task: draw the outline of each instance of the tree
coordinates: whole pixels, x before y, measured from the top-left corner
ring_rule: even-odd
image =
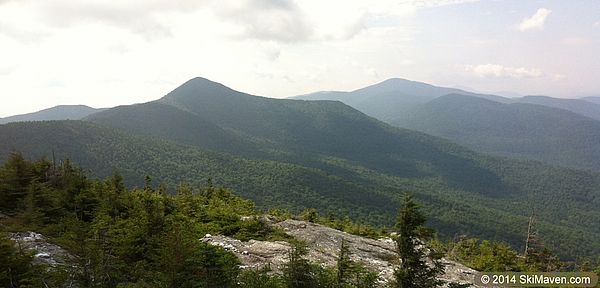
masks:
[[[34,179],[32,163],[26,161],[20,153],[11,153],[8,160],[0,169],[0,211],[10,214],[15,214],[18,210],[22,209],[22,201],[28,193],[27,188],[28,184]]]
[[[351,253],[347,241],[342,238],[336,268],[335,287],[344,288],[366,288],[375,287],[378,275],[375,273],[369,270],[359,263],[351,261],[350,256]]]
[[[350,251],[345,239],[342,238],[341,241],[339,254],[336,267],[337,269],[336,277],[336,281],[339,287],[344,287],[348,279],[349,273],[352,267],[352,263],[350,259]]]
[[[292,288],[302,288],[317,287],[317,284],[314,277],[313,278],[312,268],[309,262],[303,256],[307,253],[306,248],[299,244],[293,246],[288,255],[289,259],[283,270],[283,277],[287,287]]]
[[[413,199],[412,194],[405,194],[403,200],[397,221],[397,228],[399,232],[396,238],[397,249],[400,259],[400,264],[394,273],[395,278],[392,282],[392,287],[409,288],[419,288],[436,287],[445,283],[436,277],[443,273],[444,269],[440,261],[441,255],[425,248],[423,241],[431,237],[432,231],[425,228],[424,225],[426,221],[424,214],[420,211],[420,207]],[[430,260],[431,264],[428,264],[426,259]]]
[[[542,241],[538,234],[535,215],[535,210],[532,210],[528,225],[524,254],[525,264],[525,269],[529,271],[536,271],[547,272],[558,271],[562,265],[559,258],[546,247],[544,246]]]
[[[319,217],[317,210],[313,208],[307,208],[300,214],[300,218],[305,221],[307,221],[311,223],[314,223],[318,221]]]

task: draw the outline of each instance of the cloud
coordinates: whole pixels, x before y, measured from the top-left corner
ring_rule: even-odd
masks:
[[[599,26],[600,28],[600,21],[598,21],[594,23],[593,26],[598,28]]]
[[[585,37],[580,37],[574,36],[576,37],[567,37],[562,39],[561,42],[566,45],[571,46],[581,46],[589,44],[591,41],[591,40]]]
[[[235,31],[228,31],[222,35],[231,35],[238,39],[253,39],[288,43],[310,41],[349,40],[369,28],[368,24],[374,19],[397,18],[413,15],[418,10],[475,1],[479,0],[383,0],[375,2],[367,0],[233,0],[148,0],[144,1],[134,0],[107,1],[99,0],[60,0],[46,1],[24,0],[0,0],[0,4],[12,4],[16,8],[24,8],[28,15],[39,20],[37,28],[43,31],[51,29],[58,34],[59,29],[71,28],[84,24],[95,24],[106,25],[129,31],[149,39],[173,35],[173,22],[179,21],[181,14],[191,14],[201,10],[208,13],[209,17],[216,16],[217,20],[230,26]],[[20,27],[19,23],[10,26]],[[19,28],[20,35],[25,33]]]
[[[244,38],[282,42],[324,41],[333,40],[349,40],[369,28],[367,24],[374,19],[396,18],[414,15],[417,10],[477,1],[479,0],[382,0],[374,2],[369,0],[330,0],[326,1],[318,0],[259,0],[225,1],[214,1],[211,8],[216,15],[229,22],[233,23],[239,27],[238,37]]]
[[[537,78],[543,76],[542,71],[536,68],[514,67],[507,67],[497,64],[483,64],[479,65],[465,65],[465,70],[479,77],[484,78]]]
[[[554,74],[554,76],[552,78],[556,81],[558,81],[563,80],[567,78],[566,75],[562,74]]]
[[[169,36],[171,32],[168,23],[161,22],[161,16],[170,13],[189,13],[200,9],[208,1],[196,1],[190,0],[168,1],[153,0],[145,1],[124,0],[116,2],[95,0],[83,0],[79,1],[67,0],[43,1],[33,1],[23,0],[18,7],[26,7],[30,13],[36,13],[44,27],[61,28],[67,28],[86,23],[102,24],[125,29],[150,38],[158,36]]]
[[[11,73],[16,69],[17,65],[11,64],[1,64],[0,67],[0,76],[3,76],[11,74]]]
[[[551,13],[552,11],[548,9],[544,8],[539,8],[536,12],[535,14],[528,18],[523,19],[521,23],[517,26],[520,31],[524,31],[532,29],[538,29],[540,30],[544,28],[544,25],[547,18]]]
[[[371,77],[375,78],[379,78],[379,74],[375,68],[368,68],[365,72],[365,74]]]
[[[217,3],[212,7],[217,15],[226,20],[234,23],[238,25],[240,30],[237,36],[247,38],[262,40],[268,40],[282,42],[296,42],[308,40],[311,36],[312,32],[312,27],[307,21],[306,16],[294,2],[290,0],[248,0],[229,3]]]
[[[49,32],[40,30],[31,30],[17,26],[18,25],[13,25],[0,21],[0,35],[5,35],[9,37],[17,40],[24,43],[32,43],[37,41],[49,35]]]

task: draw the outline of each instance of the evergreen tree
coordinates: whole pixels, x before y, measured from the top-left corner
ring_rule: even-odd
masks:
[[[400,265],[394,273],[395,278],[391,286],[402,288],[421,288],[436,287],[445,283],[436,277],[443,273],[443,268],[442,264],[439,260],[442,256],[426,248],[423,241],[431,237],[431,231],[424,228],[426,220],[424,215],[420,210],[420,206],[414,201],[413,196],[405,193],[397,221],[398,235],[396,239],[397,249],[400,259]],[[428,260],[432,263],[428,264]]]
[[[9,214],[15,214],[18,210],[22,209],[21,205],[21,201],[25,198],[28,193],[27,189],[29,183],[34,179],[32,164],[24,159],[20,153],[11,153],[6,163],[0,169],[0,211]]]
[[[283,270],[283,276],[285,281],[288,288],[305,288],[318,287],[316,282],[313,276],[311,266],[309,262],[302,256],[307,253],[306,248],[299,244],[293,246],[288,255],[289,259]]]
[[[311,223],[316,223],[319,218],[319,216],[317,210],[313,208],[307,208],[300,214],[300,218],[305,221],[307,221]]]
[[[350,255],[351,253],[347,241],[342,238],[340,246],[340,250],[337,261],[336,272],[335,287],[344,288],[366,288],[375,287],[377,279],[377,274],[369,270],[359,263],[354,262],[350,260]]]
[[[349,274],[352,267],[352,263],[350,259],[350,251],[345,239],[341,238],[340,251],[338,257],[336,268],[336,282],[338,287],[344,287],[348,281]]]

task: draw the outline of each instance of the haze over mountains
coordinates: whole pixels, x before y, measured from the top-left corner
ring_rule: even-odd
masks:
[[[394,220],[400,193],[411,190],[426,206],[433,226],[446,236],[464,233],[489,239],[505,240],[517,247],[521,245],[532,206],[539,207],[539,228],[549,245],[566,258],[600,252],[600,244],[596,241],[600,236],[600,174],[557,167],[533,161],[512,160],[481,155],[444,139],[405,129],[394,127],[370,117],[339,101],[302,101],[286,99],[273,99],[249,95],[202,78],[194,78],[159,100],[141,104],[116,107],[86,116],[83,121],[65,121],[12,123],[0,126],[0,160],[4,160],[10,151],[19,150],[29,157],[68,157],[98,176],[106,176],[117,170],[129,178],[139,179],[133,185],[141,185],[144,175],[166,180],[172,186],[184,181],[199,185],[210,178],[218,185],[232,188],[234,192],[254,200],[262,207],[287,207],[295,211],[308,207],[318,208],[322,212],[351,217],[376,224],[391,224]],[[398,103],[417,103],[412,107],[455,97],[440,97],[446,89],[419,83],[417,99]],[[393,98],[397,80],[363,90],[358,95],[380,94],[382,99]],[[496,99],[501,97],[486,95],[464,97],[501,105],[513,106],[479,98]],[[439,96],[429,96],[427,89],[437,90]],[[529,104],[517,104],[523,106],[540,106]]]
[[[490,153],[494,155],[522,157],[575,168],[600,170],[600,138],[600,104],[594,103],[594,98],[590,97],[579,99],[561,99],[544,96],[530,96],[511,98],[469,92],[452,88],[446,88],[400,79],[390,79],[381,83],[351,92],[323,92],[293,97],[295,99],[320,99],[339,100],[365,113],[395,126],[411,129],[442,137],[480,152]]]
[[[600,96],[590,96],[586,97],[581,98],[586,101],[598,104],[600,104]]]
[[[54,107],[30,113],[0,118],[0,124],[3,124],[13,122],[32,121],[55,120],[79,120],[91,114],[105,110],[101,108],[98,109],[83,105],[60,105]]]

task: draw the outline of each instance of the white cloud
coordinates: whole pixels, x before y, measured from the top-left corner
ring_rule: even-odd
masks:
[[[594,23],[593,26],[596,27],[600,27],[600,21],[598,21]]]
[[[539,8],[531,17],[523,19],[521,23],[517,26],[520,31],[524,31],[532,29],[543,29],[544,27],[545,22],[547,18],[551,13],[552,11],[548,9],[544,8]]]
[[[17,66],[13,64],[9,65],[4,64],[0,64],[0,76],[4,75],[8,75],[13,72],[16,68]]]
[[[567,37],[562,39],[561,42],[566,45],[571,46],[581,46],[589,44],[591,42],[589,38],[583,37],[573,36],[575,37]]]
[[[508,67],[497,64],[482,64],[480,65],[465,65],[465,70],[479,77],[484,78],[535,78],[543,76],[542,70],[536,68],[514,67]]]
[[[566,75],[560,74],[554,74],[553,78],[555,81],[559,81],[563,80],[567,78]]]
[[[312,34],[312,27],[300,7],[290,0],[280,0],[276,1],[262,0],[247,0],[231,2],[227,1],[221,2],[214,2],[211,8],[216,14],[224,20],[237,24],[238,28],[237,36],[241,38],[249,38],[261,40],[284,42],[295,42],[309,40]]]

